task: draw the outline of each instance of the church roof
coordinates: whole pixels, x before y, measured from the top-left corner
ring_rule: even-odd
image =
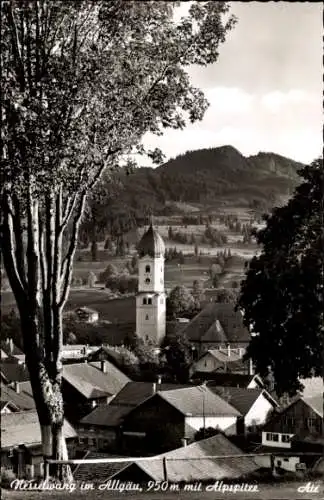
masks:
[[[144,234],[138,245],[138,253],[140,257],[144,257],[146,255],[153,257],[157,257],[164,256],[165,251],[165,247],[164,242],[160,234],[155,230],[151,224],[148,230]]]

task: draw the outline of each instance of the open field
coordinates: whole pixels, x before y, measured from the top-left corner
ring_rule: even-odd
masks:
[[[234,500],[284,500],[288,499],[295,500],[322,500],[324,496],[324,490],[323,481],[314,481],[311,485],[318,490],[311,492],[300,492],[299,488],[305,488],[308,481],[296,482],[290,483],[264,484],[257,484],[258,491],[248,492],[233,492],[227,491],[226,493],[211,491],[205,491],[203,485],[203,491],[195,492],[174,491],[158,492],[139,492],[129,491],[121,493],[114,491],[101,491],[97,490],[89,491],[82,491],[78,489],[72,492],[34,492],[22,491],[2,490],[2,496],[3,500],[39,500],[46,498],[53,500],[58,500],[71,498],[93,500],[108,498],[114,500],[118,500],[126,497],[135,500],[146,500],[152,498],[156,500],[180,500],[184,499],[197,500],[217,500],[230,498]]]

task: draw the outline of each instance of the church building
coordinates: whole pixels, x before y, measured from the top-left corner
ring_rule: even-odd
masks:
[[[151,340],[159,345],[165,336],[166,332],[166,297],[164,285],[164,266],[165,246],[162,237],[153,227],[152,223],[139,242],[138,249],[138,254],[139,258],[138,267],[139,276],[138,291],[136,298],[136,335],[144,340]]]

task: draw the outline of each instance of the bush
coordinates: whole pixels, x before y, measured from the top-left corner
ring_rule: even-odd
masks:
[[[12,481],[16,479],[16,475],[12,470],[8,469],[1,469],[1,487],[6,488],[10,488],[10,485]]]

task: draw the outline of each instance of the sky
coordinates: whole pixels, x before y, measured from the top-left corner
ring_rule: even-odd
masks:
[[[189,71],[193,84],[204,91],[210,105],[202,121],[188,126],[182,131],[167,130],[160,138],[148,133],[144,138],[145,146],[162,149],[167,159],[190,150],[227,145],[233,146],[245,156],[254,155],[260,151],[276,153],[304,163],[309,163],[322,154],[323,144],[322,133],[323,117],[322,23],[323,8],[321,2],[270,2],[230,2],[232,12],[238,19],[236,26],[227,36],[227,40],[220,46],[218,62],[207,67],[192,67]],[[183,2],[180,11],[185,12],[187,2]]]

